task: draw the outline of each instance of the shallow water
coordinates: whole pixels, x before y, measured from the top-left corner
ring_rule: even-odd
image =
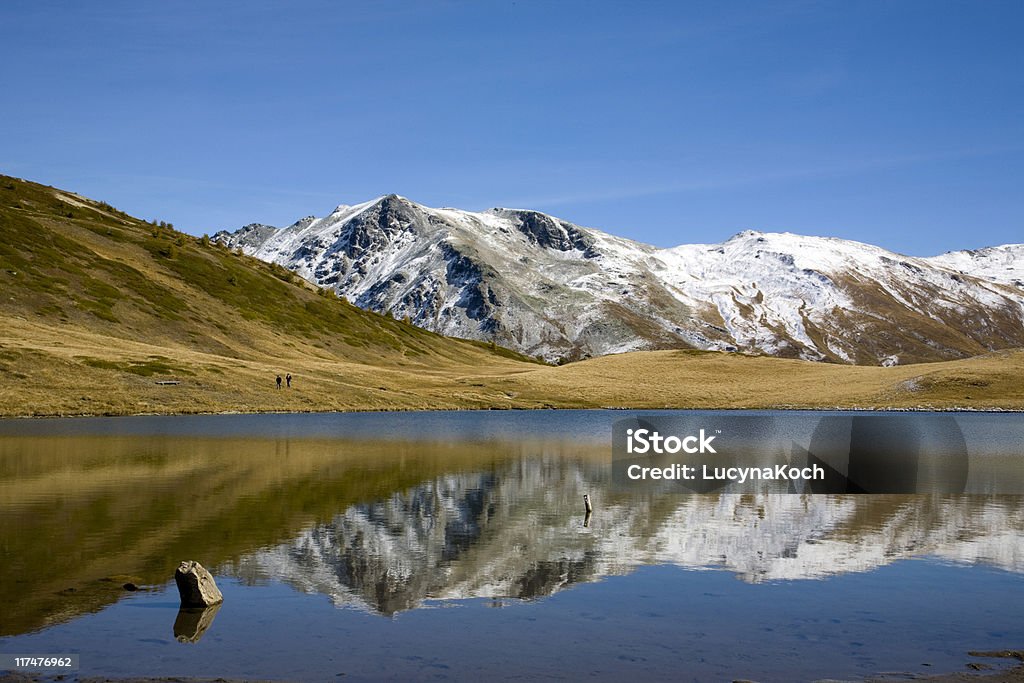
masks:
[[[610,476],[611,423],[623,413],[599,411],[169,417],[0,422],[0,653],[79,653],[82,675],[168,675],[252,677],[298,680],[468,678],[557,678],[792,681],[865,676],[885,671],[959,670],[968,659],[966,650],[1024,647],[1024,501],[1008,496],[662,494],[615,487]],[[184,559],[197,559],[213,571],[226,596],[220,610],[180,616],[172,571]],[[1021,415],[959,415],[968,444],[1004,458],[1023,458]],[[597,503],[593,516],[584,517],[583,493]],[[126,580],[149,588],[126,593]]]

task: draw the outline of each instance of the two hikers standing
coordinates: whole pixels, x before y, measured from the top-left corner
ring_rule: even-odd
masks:
[[[282,388],[282,379],[281,375],[277,375],[276,380],[276,385],[279,390]],[[289,372],[286,377],[287,388],[291,388],[292,376]]]

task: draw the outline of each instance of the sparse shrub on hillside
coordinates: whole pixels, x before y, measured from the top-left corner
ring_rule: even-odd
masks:
[[[83,364],[95,368],[124,372],[146,377],[157,375],[169,375],[173,374],[194,376],[195,372],[174,364],[168,358],[161,356],[151,356],[146,360],[136,360],[116,361],[86,357],[80,359]]]
[[[269,267],[272,274],[279,279],[286,282],[294,282],[294,274],[286,268],[277,263],[271,263]]]

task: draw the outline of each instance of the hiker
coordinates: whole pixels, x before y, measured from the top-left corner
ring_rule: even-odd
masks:
[[[286,376],[286,381],[288,389],[289,388],[291,387],[292,377],[292,376],[289,372]]]
[[[276,380],[277,389],[280,390],[282,387],[282,379],[280,375],[277,375]]]

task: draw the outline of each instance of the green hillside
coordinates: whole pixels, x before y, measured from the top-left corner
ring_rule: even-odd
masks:
[[[148,342],[180,343],[197,350],[237,354],[260,347],[262,332],[293,336],[346,359],[374,360],[399,355],[414,356],[436,354],[453,358],[467,351],[465,346],[383,316],[372,314],[340,301],[327,292],[317,292],[290,271],[227,250],[164,225],[138,220],[108,205],[48,187],[0,175],[0,281],[8,295],[0,304],[3,314],[30,316],[34,320],[83,326],[96,331]]]

